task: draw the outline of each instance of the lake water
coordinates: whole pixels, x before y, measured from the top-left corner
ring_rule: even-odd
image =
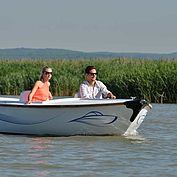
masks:
[[[139,129],[139,135],[134,137],[110,136],[85,136],[63,137],[42,137],[11,135],[6,135],[0,134],[0,176],[5,177],[25,177],[29,176],[42,177],[90,177],[147,177],[169,177],[177,176],[177,104],[153,104],[153,109],[150,111],[145,120]]]

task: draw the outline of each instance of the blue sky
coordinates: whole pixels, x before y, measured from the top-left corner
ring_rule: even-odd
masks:
[[[68,49],[82,51],[101,51],[124,52],[145,52],[168,53],[177,51],[177,0],[0,0],[0,48],[16,48],[20,47],[31,48],[53,48]]]

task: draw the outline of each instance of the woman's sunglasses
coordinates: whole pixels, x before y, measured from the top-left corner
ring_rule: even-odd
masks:
[[[45,71],[46,76],[47,75],[51,74],[52,76],[52,72],[49,72]]]

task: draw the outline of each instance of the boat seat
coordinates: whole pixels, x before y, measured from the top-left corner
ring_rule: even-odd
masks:
[[[21,92],[20,96],[19,101],[25,103],[28,101],[29,93],[30,95],[31,90],[27,90],[22,92]]]
[[[78,91],[76,94],[75,92],[74,98],[80,98],[80,95]]]

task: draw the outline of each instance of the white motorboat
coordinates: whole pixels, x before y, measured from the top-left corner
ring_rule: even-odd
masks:
[[[69,98],[54,99],[49,101],[32,103],[33,104],[26,104],[19,98],[4,97],[0,97],[0,133],[21,134],[31,135],[52,136],[61,136],[84,135],[129,135],[136,134],[138,128],[141,124],[146,116],[151,106],[146,100],[130,99],[91,99]]]

